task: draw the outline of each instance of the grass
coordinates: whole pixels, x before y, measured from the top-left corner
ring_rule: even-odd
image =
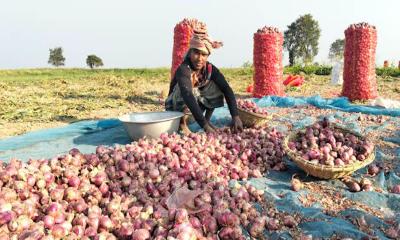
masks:
[[[158,110],[164,109],[159,100],[160,93],[168,91],[170,75],[169,69],[165,68],[155,69],[102,69],[98,70],[78,69],[35,69],[13,70],[0,70],[0,89],[2,89],[0,96],[0,138],[17,135],[33,130],[57,126],[85,119],[94,119],[115,117],[128,112]],[[303,86],[299,88],[291,88],[286,91],[288,96],[308,96],[318,94],[324,97],[336,97],[340,92],[342,87],[329,85],[330,76],[307,75]],[[230,68],[221,70],[230,83],[236,94],[241,98],[249,95],[244,91],[248,85],[252,83],[253,73],[251,68]],[[400,100],[400,79],[391,77],[378,77],[380,95],[390,98]]]

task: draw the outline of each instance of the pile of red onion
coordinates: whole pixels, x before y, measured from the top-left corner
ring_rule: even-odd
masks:
[[[228,181],[232,179],[244,180],[253,177],[260,177],[267,169],[282,170],[286,168],[283,163],[282,134],[273,129],[258,128],[245,130],[238,134],[232,134],[229,129],[222,130],[216,135],[211,134],[163,135],[158,139],[142,139],[129,145],[110,148],[99,146],[94,154],[83,154],[74,148],[67,155],[51,159],[31,160],[27,163],[16,160],[1,164],[0,177],[0,239],[130,239],[134,240],[155,239],[207,239],[243,239],[240,226],[244,226],[253,235],[261,234],[260,230],[269,226],[271,230],[276,228],[278,220],[261,214],[252,206],[251,202],[262,201],[263,192],[250,185],[237,185],[232,188],[228,188]]]
[[[377,97],[377,86],[375,70],[375,58],[377,42],[377,31],[375,27],[365,23],[351,24],[345,31],[345,40],[344,63],[342,95],[348,97],[351,101],[356,100],[365,100],[372,99]]]
[[[282,83],[283,75],[282,51],[283,47],[283,34],[277,28],[269,27],[263,27],[254,34],[254,47],[253,51],[254,73],[254,84],[253,97],[262,97],[268,95],[273,95],[284,96],[284,87]]]
[[[312,163],[338,167],[354,163],[356,161],[363,161],[372,153],[374,146],[369,140],[363,140],[356,136],[350,133],[344,133],[339,129],[331,126],[330,122],[325,118],[323,121],[317,122],[311,126],[307,127],[305,130],[298,133],[296,140],[288,143],[288,147],[302,155],[303,158],[312,162]]]
[[[237,102],[238,107],[243,110],[249,112],[251,112],[263,115],[268,115],[267,109],[265,108],[261,108],[256,105],[257,104],[250,100],[241,99],[238,99]]]
[[[206,29],[206,25],[196,19],[189,19],[185,18],[175,26],[174,31],[174,39],[172,56],[171,77],[172,80],[176,70],[183,61],[186,53],[189,49],[190,40],[193,34],[193,29]]]

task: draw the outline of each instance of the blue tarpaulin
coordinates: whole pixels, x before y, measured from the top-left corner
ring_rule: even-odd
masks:
[[[260,189],[264,189],[266,198],[275,204],[278,210],[299,215],[310,220],[301,223],[299,227],[305,233],[317,238],[327,239],[333,236],[346,237],[357,239],[372,234],[381,239],[386,239],[384,232],[390,226],[381,218],[358,208],[351,208],[340,211],[336,216],[328,215],[318,202],[310,206],[305,207],[299,200],[300,196],[307,194],[307,190],[296,192],[290,191],[290,179],[293,174],[298,173],[303,181],[317,181],[321,184],[333,187],[345,197],[352,200],[368,206],[380,212],[387,218],[395,219],[400,223],[400,195],[393,194],[388,191],[394,184],[400,184],[400,109],[389,109],[351,104],[346,98],[324,99],[318,96],[298,98],[273,96],[253,100],[261,107],[276,107],[292,109],[296,108],[296,111],[290,111],[285,115],[280,115],[278,120],[291,124],[292,129],[300,128],[310,124],[322,117],[327,117],[363,134],[370,132],[380,132],[390,126],[395,130],[381,141],[390,142],[394,156],[389,156],[385,150],[377,147],[375,161],[383,163],[390,161],[393,165],[391,171],[377,175],[372,179],[375,186],[382,189],[382,191],[362,192],[355,193],[349,192],[345,185],[339,180],[320,180],[306,175],[286,158],[289,168],[284,172],[269,172],[265,177],[250,180],[251,184]],[[14,158],[25,160],[32,158],[47,158],[66,153],[72,148],[78,148],[81,152],[88,153],[95,151],[96,146],[103,145],[128,144],[130,140],[121,123],[116,119],[109,119],[105,120],[77,122],[64,127],[31,132],[20,136],[0,140],[0,159],[4,161]],[[373,124],[363,129],[357,120],[360,114],[383,115],[388,116],[388,120],[383,123]],[[211,121],[218,126],[224,126],[230,122],[229,110],[225,107],[216,110]],[[329,114],[322,116],[311,116],[299,106],[311,105],[321,109],[332,109]],[[289,233],[280,231],[270,233],[266,231],[265,235],[270,239],[293,239]],[[353,222],[360,217],[364,218],[370,228],[368,234]],[[275,127],[287,134],[288,128],[278,122]],[[365,168],[356,172],[353,176],[358,179],[366,173]],[[195,131],[200,129],[197,124],[193,124],[189,127]]]

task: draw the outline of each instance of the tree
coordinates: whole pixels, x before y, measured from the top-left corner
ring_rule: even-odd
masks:
[[[49,49],[50,53],[48,63],[56,67],[65,65],[65,59],[63,55],[63,49],[61,47],[57,47],[53,49]]]
[[[249,68],[253,66],[253,65],[250,61],[246,61],[242,64],[242,68]]]
[[[103,64],[102,59],[98,57],[95,55],[88,55],[86,61],[87,65],[92,69],[95,67],[103,66]]]
[[[333,60],[336,59],[341,59],[343,58],[344,50],[345,40],[343,39],[337,39],[331,44],[329,52],[329,59]]]
[[[289,62],[290,66],[294,66],[296,59],[300,59],[304,63],[312,63],[313,59],[318,53],[318,43],[321,31],[319,25],[317,21],[313,19],[312,15],[308,14],[301,16],[294,22],[289,25],[287,30],[284,33],[284,46],[289,53]]]

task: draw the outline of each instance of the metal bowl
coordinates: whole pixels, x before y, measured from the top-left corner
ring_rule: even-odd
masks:
[[[181,118],[184,114],[182,112],[168,111],[164,111],[162,112],[149,112],[133,113],[124,115],[118,118],[122,122],[125,129],[128,133],[132,140],[137,140],[145,136],[151,138],[158,138],[162,133],[166,133],[170,134],[178,131]]]

